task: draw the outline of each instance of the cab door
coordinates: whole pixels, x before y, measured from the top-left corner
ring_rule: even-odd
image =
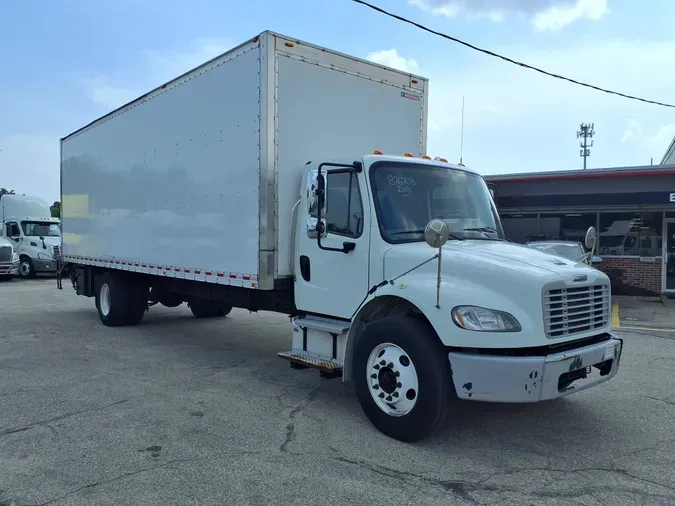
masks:
[[[305,183],[303,202],[298,230],[298,246],[295,256],[295,295],[297,308],[303,312],[346,319],[350,319],[369,289],[370,204],[364,174],[353,168],[326,166],[322,165],[322,180],[318,178],[318,168],[308,171]],[[318,222],[320,198],[316,194],[316,189],[323,190],[325,205],[320,209],[322,222]]]

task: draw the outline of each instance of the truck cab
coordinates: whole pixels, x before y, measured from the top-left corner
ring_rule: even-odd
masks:
[[[295,300],[299,315],[294,320],[292,351],[280,355],[296,364],[341,371],[344,380],[354,380],[361,404],[370,420],[385,433],[404,440],[426,435],[444,413],[447,399],[524,403],[553,399],[607,381],[617,373],[622,341],[611,334],[610,280],[604,273],[586,265],[506,241],[492,194],[482,177],[469,169],[426,157],[377,155],[308,164],[295,217]],[[591,249],[598,234],[591,228],[586,241]]]
[[[61,244],[61,236],[60,219],[51,217],[48,204],[39,198],[21,195],[5,194],[0,199],[0,206],[2,219],[0,230],[0,235],[13,242],[14,251],[19,255],[20,261],[18,275],[23,278],[32,278],[39,274],[55,274],[57,269],[57,259],[60,254]]]

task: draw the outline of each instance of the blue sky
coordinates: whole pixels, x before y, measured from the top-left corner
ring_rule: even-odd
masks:
[[[385,17],[348,0],[301,0],[242,2],[207,0],[180,1],[172,0],[37,0],[30,2],[4,2],[0,22],[0,186],[53,201],[59,198],[58,139],[110,110],[266,29],[423,75],[430,79],[429,155],[459,159],[461,101],[466,97],[463,162],[484,174],[580,168],[581,162],[575,133],[581,122],[594,122],[596,132],[589,167],[640,165],[659,162],[675,133],[675,110],[629,101],[548,78],[489,57]],[[675,1],[650,0],[648,10],[629,0],[371,0],[378,5],[475,44],[543,68],[604,87],[675,104],[674,68],[675,38],[670,20],[675,19]]]

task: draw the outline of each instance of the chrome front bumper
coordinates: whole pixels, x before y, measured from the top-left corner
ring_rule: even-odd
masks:
[[[19,262],[14,263],[0,263],[0,276],[12,275],[13,276],[18,275],[19,267]]]
[[[623,345],[622,339],[610,334],[610,339],[597,343],[546,356],[510,356],[455,352],[448,353],[453,380],[458,397],[462,399],[489,402],[514,403],[530,403],[554,399],[577,392],[610,380],[617,374]]]

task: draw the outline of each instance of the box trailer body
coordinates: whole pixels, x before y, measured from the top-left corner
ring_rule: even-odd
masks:
[[[61,148],[63,255],[76,294],[94,298],[101,322],[110,326],[139,324],[150,305],[178,306],[186,301],[196,318],[223,317],[234,307],[290,314],[290,350],[278,353],[294,367],[319,369],[322,375],[355,382],[357,396],[366,416],[383,433],[404,441],[420,440],[439,427],[456,399],[520,403],[551,400],[601,384],[617,375],[623,342],[612,334],[610,279],[598,269],[506,241],[491,190],[479,173],[426,154],[427,80],[265,31],[259,36],[62,139]],[[593,247],[598,233],[591,227],[584,242]]]
[[[249,42],[205,64],[61,140],[62,181],[63,251],[66,261],[82,261],[152,274],[267,290],[275,289],[275,280],[290,277],[292,212],[307,161],[375,150],[423,154],[426,150],[427,80],[266,32]]]

